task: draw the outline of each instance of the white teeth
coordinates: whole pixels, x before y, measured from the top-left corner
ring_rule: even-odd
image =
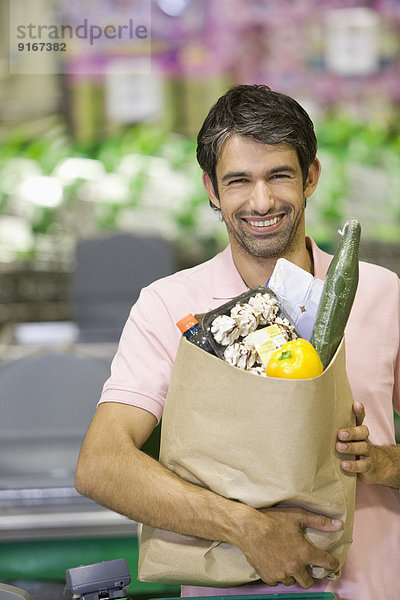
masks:
[[[259,221],[248,221],[251,226],[260,227],[265,227],[273,225],[279,221],[280,219],[280,217],[276,217],[274,218],[269,220]]]

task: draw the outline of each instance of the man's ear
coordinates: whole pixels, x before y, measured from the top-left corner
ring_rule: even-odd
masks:
[[[211,203],[217,208],[220,209],[220,202],[218,198],[215,193],[214,187],[210,178],[206,172],[203,172],[202,179],[203,184],[206,190]]]
[[[321,165],[318,159],[316,157],[311,164],[309,168],[307,179],[305,183],[304,194],[305,198],[310,197],[315,190],[317,186],[321,172]]]

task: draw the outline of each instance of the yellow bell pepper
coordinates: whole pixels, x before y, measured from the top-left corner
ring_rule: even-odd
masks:
[[[305,379],[317,377],[323,372],[323,365],[314,347],[306,339],[298,338],[298,339],[287,342],[279,349],[273,352],[267,364],[266,371],[267,376],[274,377],[296,379]]]

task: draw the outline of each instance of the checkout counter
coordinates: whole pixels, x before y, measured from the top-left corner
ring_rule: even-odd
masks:
[[[128,593],[133,597],[179,596],[180,587],[136,582],[138,553],[138,524],[79,495],[73,487],[73,470],[81,440],[69,438],[67,446],[64,440],[46,439],[32,444],[32,440],[23,444],[18,440],[0,441],[0,581],[18,586],[29,592],[33,600],[56,600],[62,597],[66,570],[77,566],[122,558],[126,558],[132,578]],[[9,471],[5,473],[4,464],[11,455],[14,459],[7,464],[12,468],[12,462],[27,465],[27,472],[19,472],[17,476]]]
[[[51,349],[30,345],[9,346],[0,359],[0,583],[19,587],[28,592],[33,600],[62,600],[66,570],[82,565],[124,558],[128,564],[132,582],[128,589],[129,597],[179,596],[180,587],[136,582],[138,553],[138,524],[79,495],[73,485],[76,464],[82,441],[94,411],[104,382],[108,376],[110,360],[115,350],[114,346],[74,344],[62,347],[58,345]],[[159,432],[157,428],[143,449],[154,457],[158,456]]]
[[[114,355],[121,330],[133,303],[145,285],[174,271],[175,253],[170,242],[158,237],[112,232],[101,236],[79,241],[76,248],[74,273],[64,273],[60,267],[47,272],[33,268],[1,273],[0,322],[0,583],[20,582],[20,587],[30,592],[33,600],[56,600],[65,583],[65,570],[82,565],[122,558],[127,560],[133,584],[127,589],[135,596],[178,596],[180,586],[163,586],[136,582],[138,550],[137,524],[80,496],[73,487],[74,474],[81,443],[96,407],[104,381],[108,378],[111,360]],[[143,449],[157,458],[159,435],[156,431]]]

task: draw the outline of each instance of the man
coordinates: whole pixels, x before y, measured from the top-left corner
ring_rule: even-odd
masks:
[[[337,432],[338,468],[358,474],[354,539],[339,581],[313,580],[308,569],[310,564],[335,570],[338,562],[332,555],[314,547],[303,537],[306,526],[326,532],[339,530],[343,524],[298,508],[257,510],[181,480],[140,450],[161,416],[180,336],[175,324],[184,314],[205,312],[268,280],[279,256],[289,260],[323,280],[332,257],[322,252],[305,233],[305,204],[317,186],[321,167],[316,155],[316,142],[312,122],[297,102],[264,86],[236,86],[222,96],[207,116],[198,136],[197,158],[204,172],[203,182],[213,208],[220,210],[228,232],[230,245],[210,261],[161,280],[144,289],[128,320],[100,402],[83,445],[76,476],[76,489],[96,501],[139,522],[180,533],[231,543],[241,549],[264,583],[229,590],[183,587],[183,596],[204,595],[297,592],[313,587],[311,591],[333,591],[345,600],[397,600],[400,587],[399,559],[400,555],[400,455],[394,439],[393,408],[400,409],[399,308],[399,281],[395,273],[361,262],[359,287],[346,330],[347,371],[355,400],[356,426]],[[364,460],[340,461],[340,452],[354,455]],[[364,424],[364,407],[369,428]]]

